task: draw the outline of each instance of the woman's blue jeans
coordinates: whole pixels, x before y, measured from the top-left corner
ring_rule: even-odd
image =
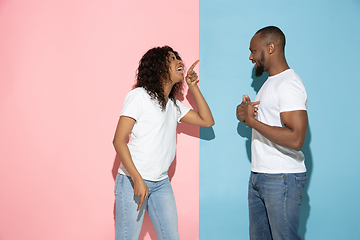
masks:
[[[116,210],[116,240],[138,240],[143,222],[145,210],[146,209],[155,229],[159,240],[179,240],[177,212],[174,195],[170,182],[168,178],[160,181],[145,181],[149,189],[148,199],[144,200],[140,210],[138,212],[137,210],[140,197],[134,194],[134,184],[130,177],[118,173],[115,184]]]
[[[252,172],[250,177],[248,195],[249,211],[250,229],[250,240],[294,240],[301,239],[298,233],[300,215],[300,211],[302,195],[303,190],[306,183],[306,173],[272,174],[256,173]]]

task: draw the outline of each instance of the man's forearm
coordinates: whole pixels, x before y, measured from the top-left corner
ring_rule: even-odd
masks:
[[[301,150],[303,143],[302,137],[299,136],[297,132],[296,132],[292,129],[285,127],[270,126],[261,122],[254,118],[253,118],[246,120],[246,124],[250,127],[256,130],[265,137],[271,141],[279,145],[299,151]]]

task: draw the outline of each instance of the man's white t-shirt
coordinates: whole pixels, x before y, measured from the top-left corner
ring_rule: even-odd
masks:
[[[135,166],[141,175],[143,179],[153,181],[159,181],[168,178],[167,171],[175,156],[176,146],[176,134],[177,122],[189,112],[190,108],[186,106],[176,99],[176,103],[179,108],[170,100],[167,103],[165,111],[162,111],[160,106],[156,100],[152,100],[150,96],[144,88],[135,88],[128,93],[125,99],[122,111],[120,115],[130,117],[136,120],[130,135],[128,146],[133,161]],[[119,173],[130,176],[123,165],[121,164],[119,168]]]
[[[255,101],[260,101],[256,118],[261,122],[271,126],[284,127],[280,117],[280,113],[284,112],[300,110],[306,110],[307,106],[307,96],[306,91],[301,79],[292,69],[288,69],[274,76],[269,77],[263,85],[256,96]],[[297,173],[306,172],[306,168],[304,162],[305,158],[302,152],[287,148],[274,143],[266,138],[253,128],[252,133],[252,144],[251,148],[252,156],[252,166],[251,170],[254,172],[267,173]]]

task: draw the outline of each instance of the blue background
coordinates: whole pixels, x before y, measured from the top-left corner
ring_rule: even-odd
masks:
[[[235,116],[236,106],[240,103],[243,94],[248,94],[252,100],[266,77],[254,78],[253,73],[253,65],[249,60],[249,42],[254,33],[263,26],[274,25],[280,27],[286,35],[287,41],[285,51],[288,63],[302,79],[307,90],[308,100],[309,129],[303,149],[308,170],[308,180],[303,200],[300,231],[301,236],[306,239],[359,239],[360,234],[359,173],[360,165],[358,137],[360,133],[358,123],[360,115],[358,111],[360,79],[358,75],[360,50],[360,0],[270,1],[246,1],[232,0],[228,1],[200,0],[200,54],[201,88],[212,110],[216,124],[211,128],[200,128],[200,240],[225,239],[248,239],[247,185],[250,172],[250,150],[251,130],[244,125],[239,123]]]

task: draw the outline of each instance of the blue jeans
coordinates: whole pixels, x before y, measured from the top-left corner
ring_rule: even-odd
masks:
[[[300,215],[300,211],[302,195],[303,190],[306,183],[306,173],[274,174],[255,173],[251,171],[248,194],[250,230],[249,231],[251,240],[294,240],[301,239],[298,233]]]
[[[179,240],[177,212],[174,195],[170,182],[168,178],[160,181],[145,181],[149,189],[148,199],[144,200],[140,210],[138,212],[137,210],[140,197],[134,194],[134,184],[130,177],[118,173],[115,184],[116,210],[116,240],[138,240],[143,222],[145,210],[146,209],[155,229],[159,240]]]

